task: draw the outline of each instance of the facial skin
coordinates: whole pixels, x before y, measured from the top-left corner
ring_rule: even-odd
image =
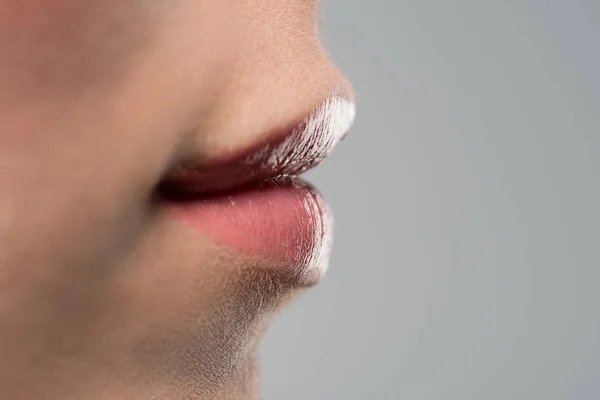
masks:
[[[157,184],[185,158],[210,159],[230,149],[256,143],[271,132],[303,118],[332,94],[351,99],[349,86],[324,53],[318,40],[316,0],[52,0],[0,0],[0,390],[4,399],[258,399],[256,344],[271,315],[304,286],[285,275],[263,267],[256,259],[222,245],[170,217],[156,197]]]

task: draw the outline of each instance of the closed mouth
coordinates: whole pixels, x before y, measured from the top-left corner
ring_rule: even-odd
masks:
[[[198,161],[187,161],[174,168],[162,181],[159,190],[166,205],[177,217],[217,242],[242,253],[263,259],[276,267],[294,271],[312,282],[326,270],[331,239],[332,218],[327,205],[313,187],[298,178],[304,172],[318,165],[345,136],[354,118],[354,104],[344,99],[335,97],[329,99],[290,130],[282,135],[275,134],[265,142],[256,144],[250,149],[241,149],[222,155],[219,159]]]

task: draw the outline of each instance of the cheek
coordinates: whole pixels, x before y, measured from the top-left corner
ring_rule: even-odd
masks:
[[[69,0],[58,0],[50,2],[41,0],[30,0],[18,1],[0,0],[0,47],[2,51],[0,82],[4,85],[19,88],[19,92],[58,96],[85,89],[91,85],[105,84],[118,79],[127,68],[138,51],[152,41],[170,7],[165,6],[171,2],[131,0],[124,1],[110,0],[87,1]]]
[[[3,288],[1,302],[20,302],[27,298],[36,299],[34,303],[50,304],[57,300],[54,296],[61,291],[68,297],[85,287],[91,288],[111,274],[118,265],[118,261],[148,224],[147,198],[157,166],[151,163],[139,163],[140,159],[149,160],[149,149],[143,146],[144,136],[134,134],[123,127],[122,119],[110,115],[102,104],[109,101],[96,98],[79,98],[46,103],[41,101],[25,104],[0,102],[0,122],[4,128],[0,131],[0,246],[0,284]],[[28,306],[23,313],[36,312]],[[35,291],[41,284],[47,291]]]

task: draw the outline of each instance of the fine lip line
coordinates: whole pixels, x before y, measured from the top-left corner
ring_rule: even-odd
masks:
[[[221,154],[218,158],[204,161],[193,160],[183,161],[168,173],[159,185],[159,191],[172,195],[183,194],[205,196],[256,185],[262,182],[277,180],[289,183],[295,177],[315,167],[323,161],[341,140],[345,138],[355,116],[355,106],[353,102],[341,97],[334,96],[327,99],[301,121],[283,133],[273,134],[260,142],[243,149],[237,149]]]
[[[159,193],[167,200],[174,202],[194,202],[206,200],[217,197],[234,197],[238,194],[251,190],[256,190],[267,189],[275,187],[293,187],[310,195],[313,199],[317,199],[321,198],[321,193],[315,186],[298,175],[280,175],[270,178],[261,180],[253,181],[219,190],[210,190],[206,191],[194,190],[186,190],[185,187],[179,188],[163,184],[159,188]]]

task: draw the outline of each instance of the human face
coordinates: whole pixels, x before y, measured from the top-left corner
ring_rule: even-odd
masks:
[[[9,399],[253,398],[257,397],[256,344],[271,315],[296,292],[317,282],[325,270],[330,225],[327,207],[307,185],[289,178],[254,184],[280,175],[295,175],[320,162],[348,129],[354,114],[349,86],[324,53],[317,32],[317,6],[315,0],[20,0],[0,0],[0,391]]]

